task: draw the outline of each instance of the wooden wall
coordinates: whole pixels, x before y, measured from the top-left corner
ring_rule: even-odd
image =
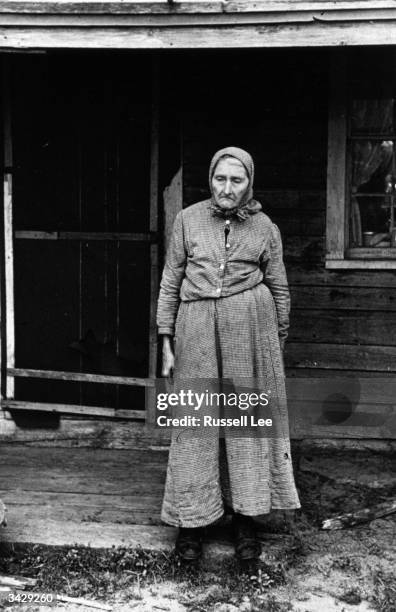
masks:
[[[219,148],[231,144],[248,149],[256,163],[255,192],[265,211],[281,227],[292,300],[291,328],[285,354],[293,436],[396,438],[393,403],[396,374],[396,274],[388,271],[326,271],[324,264],[328,99],[328,69],[331,50],[262,50],[160,52],[160,193],[182,167],[185,206],[208,196],[207,175],[211,156]],[[18,73],[13,121],[15,144],[15,222],[17,230],[147,231],[148,225],[148,182],[133,187],[130,168],[137,164],[139,176],[146,177],[149,109],[148,65],[143,54],[99,56],[62,54],[16,58]],[[107,312],[105,290],[116,296],[117,277],[105,267],[118,262],[123,311],[117,337],[126,345],[116,357],[125,356],[128,375],[146,375],[130,365],[137,349],[149,335],[146,323],[136,326],[135,321],[148,322],[149,263],[145,245],[126,244],[116,260],[97,243],[88,241],[81,251],[72,242],[16,240],[16,366],[93,372],[95,365],[74,354],[69,345],[93,327],[102,344],[114,342],[115,308]],[[44,444],[88,445],[123,448],[148,445],[156,436],[126,423],[63,419],[58,430],[33,433],[13,429],[10,435]],[[17,398],[44,401],[80,402],[137,409],[142,405],[130,395],[113,397],[114,389],[59,382],[17,381]],[[338,430],[308,410],[306,396],[320,395],[333,393],[319,381],[332,380],[336,391],[339,378],[352,381],[347,393],[354,408],[370,415],[355,422],[349,405],[340,409]],[[139,356],[140,367],[147,368],[147,352]],[[159,223],[163,230],[164,209],[162,205]],[[21,92],[30,92],[28,106]],[[138,286],[139,300],[132,290]],[[113,368],[111,358],[105,367]]]
[[[306,51],[302,50],[263,50],[199,54],[191,54],[180,59],[179,71],[184,75],[180,109],[183,114],[183,165],[185,206],[208,196],[207,177],[209,162],[214,152],[223,146],[234,145],[247,149],[253,156],[256,166],[255,195],[262,203],[265,212],[279,225],[283,238],[285,259],[292,297],[291,327],[285,355],[288,378],[301,377],[334,379],[334,392],[337,392],[337,380],[345,377],[359,381],[368,377],[386,378],[387,390],[380,391],[377,385],[375,398],[365,399],[363,391],[360,399],[376,409],[393,415],[396,364],[396,273],[389,271],[326,271],[324,266],[328,100],[328,69],[331,50]],[[382,427],[370,431],[367,436],[396,437],[396,418],[382,420]],[[343,430],[353,436],[357,428]],[[357,434],[364,437],[364,425]]]

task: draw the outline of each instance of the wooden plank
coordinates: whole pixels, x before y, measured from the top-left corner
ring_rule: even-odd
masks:
[[[140,378],[117,376],[113,376],[94,374],[71,372],[29,369],[15,368],[9,368],[6,373],[10,376],[16,377],[39,378],[61,380],[100,383],[105,383],[123,385],[127,385],[147,387],[153,387],[154,383],[152,379],[146,378]]]
[[[5,526],[6,524],[6,514],[7,510],[0,498],[0,527]]]
[[[15,239],[55,240],[71,240],[88,241],[93,240],[98,241],[119,241],[156,242],[158,238],[156,232],[144,233],[128,233],[106,232],[69,232],[57,231],[51,232],[29,231],[15,231]]]
[[[5,229],[4,225],[5,217],[4,212],[0,217],[0,247],[1,251],[0,262],[0,343],[0,404],[6,391],[4,387],[4,370],[7,366],[7,363],[4,363],[3,354],[3,345],[6,337],[5,298],[5,284],[4,280],[5,272],[5,259],[6,255],[5,250]],[[4,164],[11,161],[11,152],[9,151],[10,139],[4,137],[4,147],[5,149],[3,153],[4,159]],[[3,58],[2,71],[2,78],[3,84],[8,78],[8,66],[5,58]],[[5,121],[4,110],[3,111],[3,128],[10,125],[10,121]],[[3,190],[3,200],[2,202],[3,210],[5,210],[5,193]],[[5,418],[4,412],[0,409],[0,420]]]
[[[343,259],[345,248],[345,224],[346,220],[345,207],[346,172],[346,141],[347,119],[346,84],[347,80],[345,58],[338,52],[332,59],[330,67],[330,85],[328,135],[327,195],[326,245],[326,259]]]
[[[171,527],[163,526],[151,526],[105,523],[92,521],[88,522],[75,521],[65,522],[61,520],[49,520],[34,516],[28,519],[21,510],[21,517],[18,508],[14,508],[13,515],[9,517],[7,529],[2,536],[3,542],[16,543],[38,543],[46,545],[74,546],[77,541],[79,545],[97,548],[111,548],[115,546],[140,547],[144,549],[169,551],[173,549],[177,530]]]
[[[15,239],[27,239],[48,240],[59,240],[59,232],[55,232],[33,231],[25,231],[15,231],[14,234]]]
[[[151,151],[150,176],[150,231],[157,231],[158,227],[158,198],[159,176],[159,127],[160,99],[159,58],[153,56],[152,73],[151,134],[151,143],[150,147]],[[159,274],[158,245],[151,245],[150,252],[150,301],[149,324],[149,377],[154,380],[157,373],[157,364],[158,344],[157,334],[156,315],[158,295]],[[146,389],[145,403],[146,401],[146,418],[148,423],[155,423],[156,397],[155,388]]]
[[[171,181],[168,187],[165,188],[163,196],[164,204],[164,224],[165,246],[165,252],[166,252],[171,238],[173,225],[177,214],[183,207],[183,170],[181,165]]]
[[[40,2],[29,1],[25,2],[11,1],[4,1],[0,3],[0,13],[55,14],[122,14],[157,13],[171,14],[178,11],[192,13],[202,10],[206,12],[222,12],[222,2],[191,2],[179,3],[175,6],[171,6],[166,2],[132,2],[114,1],[96,2],[89,0],[87,1],[67,2],[63,1],[59,2]]]
[[[377,453],[379,454],[393,456],[396,450],[396,441],[389,440],[361,439],[327,439],[329,438],[315,439],[312,438],[300,441],[293,444],[303,455],[329,452],[333,457],[335,453],[354,453],[358,452],[365,453]]]
[[[96,496],[80,494],[81,495],[41,492],[28,492],[24,490],[20,492],[11,491],[4,493],[0,490],[0,495],[4,495],[7,500],[7,506],[11,515],[17,510],[19,516],[28,519],[34,514],[52,520],[72,521],[77,522],[79,516],[81,522],[93,521],[104,523],[139,525],[161,525],[160,517],[162,496],[162,490],[155,495],[141,497],[140,495],[120,496],[114,495],[108,496],[100,495]]]
[[[368,377],[364,374],[360,376],[354,375],[353,379],[338,372],[334,372],[330,377],[312,376],[301,378],[287,378],[286,383],[287,394],[289,401],[293,400],[298,401],[321,402],[328,396],[338,392],[348,394],[354,401],[359,403],[364,407],[375,405],[385,408],[393,407],[396,394],[396,376],[386,377],[378,373],[373,377]]]
[[[6,173],[4,179],[4,237],[5,259],[5,286],[6,298],[5,302],[6,306],[6,363],[7,369],[15,367],[15,331],[14,308],[14,273],[13,240],[12,235],[13,229],[12,178],[11,174]],[[6,383],[6,397],[11,399],[14,395],[14,381],[12,377],[7,376]]]
[[[138,410],[118,410],[111,408],[102,407],[61,404],[54,404],[39,402],[34,402],[10,400],[4,400],[2,403],[3,407],[12,410],[22,410],[41,411],[62,414],[68,414],[81,415],[85,417],[108,417],[113,419],[132,420],[138,419],[142,420],[146,419],[144,411]]]
[[[287,265],[287,273],[290,286],[305,286],[309,287],[318,286],[341,287],[388,288],[396,290],[396,276],[394,272],[384,270],[380,271],[362,269],[358,272],[351,270],[331,270],[325,269],[321,263],[311,264],[306,264],[297,262]]]
[[[342,259],[340,260],[326,260],[325,265],[327,269],[331,269],[336,270],[340,269],[351,270],[396,270],[396,261],[391,259],[387,260],[357,260],[359,259],[352,260]]]
[[[383,311],[387,312],[396,311],[396,287],[390,288],[384,288],[337,286],[315,286],[291,285],[290,288],[293,312],[296,309],[317,309],[350,310],[357,311],[361,310],[368,311]]]
[[[359,22],[358,27],[354,21],[347,23],[340,22],[328,24],[317,21],[301,25],[287,24],[277,24],[248,26],[190,27],[185,26],[164,28],[155,27],[151,28],[140,27],[132,28],[115,27],[103,28],[94,27],[85,29],[74,27],[44,28],[0,27],[0,48],[7,49],[79,48],[86,49],[154,49],[243,48],[310,47],[380,45],[396,45],[396,22]]]
[[[74,460],[68,460],[68,450],[59,448],[48,449],[48,457],[43,457],[47,452],[37,448],[27,449],[17,444],[22,457],[15,457],[15,451],[5,449],[1,454],[2,460],[0,468],[0,489],[14,491],[20,489],[25,491],[42,492],[64,495],[93,495],[96,500],[100,496],[113,496],[128,497],[139,495],[143,498],[162,495],[167,469],[166,453],[160,453],[131,451],[132,457],[123,451],[100,451],[96,449],[76,448]],[[143,463],[144,458],[147,462]]]
[[[3,443],[0,449],[0,454],[2,458],[3,474],[6,466],[23,467],[27,465],[36,465],[37,478],[41,470],[52,469],[62,470],[66,479],[66,472],[77,472],[82,470],[99,476],[103,470],[110,475],[116,473],[122,477],[133,472],[133,479],[144,482],[148,479],[135,469],[140,465],[144,465],[148,470],[161,471],[166,469],[167,452],[160,453],[145,449],[127,450],[115,450],[111,452],[97,448],[81,449],[74,454],[65,449],[59,448],[48,448],[45,452],[39,447],[30,446],[14,443]],[[6,489],[13,488],[12,484],[8,480]],[[140,422],[136,427],[140,430],[144,428]],[[131,430],[135,428],[133,424],[128,424]],[[22,452],[25,448],[26,453]]]
[[[75,493],[27,490],[25,489],[19,490],[13,487],[11,483],[8,487],[0,489],[0,494],[3,498],[7,498],[7,503],[11,506],[15,506],[19,504],[22,506],[35,506],[44,505],[52,508],[56,507],[60,509],[61,505],[72,507],[78,507],[87,511],[94,509],[98,510],[102,507],[106,510],[111,510],[113,507],[116,512],[120,512],[128,510],[137,510],[143,512],[148,510],[149,506],[161,502],[161,491],[137,495],[133,493],[120,495],[115,494],[97,493]],[[152,506],[152,511],[157,510]],[[148,477],[151,472],[147,471]]]
[[[372,259],[396,259],[396,248],[383,248],[379,247],[365,248],[360,247],[356,248],[347,249],[347,257],[351,259],[365,259],[363,260]]]
[[[309,379],[310,377],[315,378],[319,376],[322,378],[333,378],[341,373],[339,370],[325,369],[314,367],[298,368],[288,367],[286,370],[287,379]],[[380,372],[367,370],[350,370],[346,368],[342,368],[342,376],[354,379],[360,377],[369,379],[373,378],[377,380],[380,375],[383,378],[388,378],[392,380],[394,376],[393,372],[384,371]]]
[[[125,495],[133,495],[139,486],[142,494],[140,507],[143,507],[144,498],[158,495],[150,489],[151,473],[156,484],[164,484],[166,477],[169,447],[161,451],[150,449],[104,449],[87,447],[83,448],[76,448],[76,452],[71,459],[69,450],[64,447],[47,447],[43,452],[43,447],[16,442],[10,442],[4,441],[1,455],[4,466],[1,470],[3,490],[16,491],[12,481],[4,478],[6,472],[5,466],[9,465],[13,472],[22,476],[25,468],[33,470],[34,465],[36,470],[34,478],[26,481],[25,490],[41,491],[40,484],[43,480],[39,473],[56,470],[56,477],[62,471],[64,483],[57,484],[53,475],[51,482],[55,488],[47,491],[55,493],[59,493],[91,495],[114,495],[104,487],[100,486],[100,490],[95,489],[95,482],[99,479],[101,474],[105,474],[106,480],[121,479],[123,484],[130,484],[132,490]],[[89,483],[89,487],[85,489],[81,479],[77,490],[68,487],[67,480],[70,474],[78,475],[80,471],[86,473]]]
[[[287,342],[286,347],[285,358],[286,366],[290,368],[310,368],[342,370],[346,369],[352,371],[396,372],[396,347],[372,346],[356,346],[344,344],[316,343],[309,343]]]
[[[15,347],[14,280],[13,230],[13,214],[12,181],[11,169],[13,164],[13,155],[10,81],[9,66],[7,60],[3,58],[3,132],[4,136],[3,147],[4,162],[3,189],[3,224],[4,232],[2,241],[4,246],[4,280],[3,289],[5,293],[5,298],[3,302],[5,309],[3,316],[5,320],[4,332],[6,349],[5,354],[5,368],[15,366]],[[5,397],[13,397],[15,391],[14,380],[6,376],[5,387]]]
[[[325,10],[316,9],[294,10],[287,7],[282,10],[269,10],[253,13],[231,13],[227,11],[216,13],[197,12],[193,13],[179,12],[165,13],[113,14],[109,13],[97,14],[54,14],[0,13],[0,25],[10,27],[76,27],[80,28],[97,27],[107,28],[112,27],[143,27],[147,28],[158,27],[197,27],[241,25],[286,24],[284,23],[305,24],[315,22],[327,24],[338,22],[380,20],[393,21],[396,16],[396,10],[394,6],[380,9],[367,7],[359,9],[351,7],[343,9],[334,6]]]
[[[18,442],[39,447],[62,447],[66,448],[85,447],[107,449],[112,449],[134,450],[139,449],[146,450],[150,445],[163,446],[168,445],[170,441],[170,431],[151,427],[146,427],[143,422],[111,422],[103,420],[66,419],[62,418],[57,429],[42,428],[28,429],[17,428],[14,422],[6,420],[0,421],[0,440],[3,446],[6,441]]]
[[[234,14],[294,11],[309,11],[316,10],[322,12],[329,10],[363,10],[370,8],[378,10],[394,8],[394,3],[390,0],[356,0],[340,1],[335,4],[328,0],[317,0],[313,2],[301,2],[297,3],[290,0],[273,0],[269,2],[227,2],[226,6],[223,2],[203,1],[170,3],[164,2],[153,2],[139,1],[131,2],[113,1],[97,2],[89,0],[84,2],[69,2],[65,1],[57,2],[38,2],[30,1],[20,2],[15,1],[1,1],[0,6],[0,14],[26,14],[59,15],[63,14],[88,15],[100,14],[111,15],[119,15],[160,14],[171,15],[180,13],[191,14],[236,13]]]
[[[311,10],[314,8],[324,11],[336,7],[339,9],[355,8],[361,10],[368,7],[379,8],[390,8],[394,5],[388,0],[383,1],[381,0],[361,0],[337,1],[336,5],[328,0],[320,0],[317,2],[299,2],[297,3],[293,0],[271,0],[270,2],[260,1],[243,1],[239,0],[234,2],[232,0],[226,4],[225,10],[231,12],[251,12],[267,10],[285,10],[286,6],[288,10]]]
[[[362,349],[365,345],[396,346],[396,335],[394,331],[396,327],[396,312],[382,312],[359,310],[317,310],[313,309],[293,309],[291,315],[290,342],[310,342],[340,344],[361,345]]]
[[[135,473],[142,470],[142,466],[135,465],[133,474],[127,472],[123,475],[112,471],[106,471],[94,473],[87,471],[82,472],[76,469],[65,472],[59,469],[54,470],[44,469],[39,470],[37,465],[29,466],[27,465],[23,468],[19,467],[11,468],[7,477],[13,479],[13,489],[22,489],[28,491],[45,491],[66,494],[92,494],[130,496],[135,495],[155,495],[159,497],[163,491],[166,475],[166,466],[160,469],[152,469],[145,471],[139,479],[135,478]],[[6,469],[0,469],[0,477],[2,484],[7,478]],[[3,490],[7,490],[7,486],[2,487]]]

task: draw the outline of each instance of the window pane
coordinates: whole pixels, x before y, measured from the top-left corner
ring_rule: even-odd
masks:
[[[351,246],[373,246],[390,247],[390,235],[389,231],[390,221],[390,198],[386,196],[356,196],[356,203],[353,201],[352,212],[355,218],[352,217],[351,230]],[[359,236],[357,230],[360,224],[361,228],[361,238],[359,241]],[[355,207],[357,202],[358,208]]]
[[[389,140],[357,140],[352,143],[352,192],[363,191],[367,193],[379,192],[387,194],[392,187],[392,180],[394,173],[394,142]]]
[[[352,175],[351,196],[350,239],[351,246],[385,247],[390,245],[390,233],[394,226],[394,208],[396,173],[395,168],[394,141],[384,140],[363,139],[352,141]]]
[[[352,135],[365,134],[389,134],[393,133],[394,127],[394,99],[354,99],[352,103],[351,121]]]

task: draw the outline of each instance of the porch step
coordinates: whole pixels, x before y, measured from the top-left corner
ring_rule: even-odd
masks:
[[[25,508],[19,509],[13,506],[12,511],[8,513],[8,522],[7,527],[0,530],[0,542],[9,543],[33,543],[54,546],[89,546],[93,548],[132,547],[139,547],[150,550],[167,551],[173,549],[176,532],[175,528],[164,526],[130,525],[120,524],[68,521],[59,521],[52,519],[43,519],[34,514],[29,518],[26,517]]]

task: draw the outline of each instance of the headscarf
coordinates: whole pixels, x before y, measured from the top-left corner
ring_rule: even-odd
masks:
[[[254,163],[250,154],[244,150],[237,147],[230,146],[222,149],[216,152],[211,161],[209,171],[209,185],[212,196],[210,206],[213,215],[225,218],[230,217],[235,217],[241,221],[247,218],[248,216],[256,213],[262,209],[261,204],[253,199]],[[239,204],[237,208],[229,209],[224,209],[217,204],[214,197],[212,187],[212,178],[218,162],[225,156],[230,156],[235,158],[241,162],[245,168],[249,179],[249,184],[244,196]]]

